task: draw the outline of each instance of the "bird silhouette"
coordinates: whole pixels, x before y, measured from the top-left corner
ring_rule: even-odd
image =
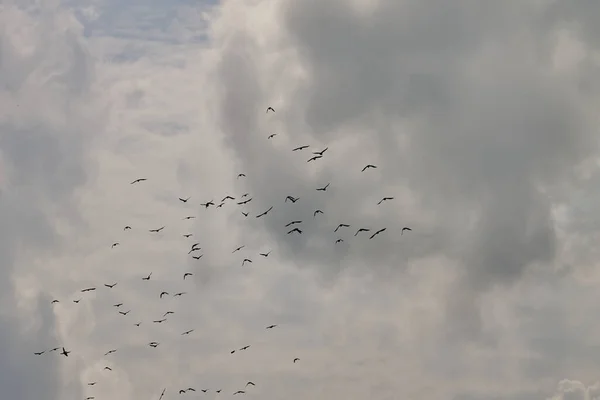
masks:
[[[237,178],[244,177],[245,177],[247,176],[243,173],[239,173],[241,174],[238,174]]]
[[[118,242],[116,242],[112,244],[111,248],[113,248],[120,245],[120,243]]]
[[[370,164],[367,165],[363,168],[361,172],[363,172],[368,169],[376,169],[377,167],[377,166]]]
[[[179,200],[184,203],[188,203],[186,202],[192,197],[188,197],[184,199],[184,198],[179,197]]]
[[[299,220],[295,220],[293,221],[292,221],[285,225],[285,227],[289,227],[289,226],[301,223],[303,222]]]
[[[335,243],[338,244],[336,243],[341,243],[345,240],[341,239],[337,239]]]
[[[91,288],[86,288],[81,290],[82,293],[93,291],[97,290],[96,289],[95,287],[89,287]]]
[[[192,329],[187,331],[186,331],[181,334],[182,335],[188,335],[194,331],[194,329]]]
[[[39,356],[45,353],[45,351],[40,351],[42,352],[34,352],[34,356],[35,355]]]
[[[238,247],[232,251],[232,254],[238,251],[239,251],[245,247],[245,245],[243,245]]]
[[[274,325],[270,325],[265,328],[266,329],[274,329],[272,328],[279,326],[275,324]]]
[[[143,277],[142,280],[146,280],[149,281],[151,277],[152,273],[152,271],[147,277]]]
[[[255,385],[252,381],[248,381],[245,386],[246,387],[250,385],[252,386],[256,386]]]
[[[273,109],[274,108],[269,106],[266,110],[266,113],[269,113],[267,112],[272,111],[274,114],[275,110]]]
[[[164,318],[163,319],[157,320],[153,320],[153,323],[162,323],[166,321],[168,319]]]
[[[166,227],[164,226],[161,227],[156,229],[150,229],[149,232],[154,233],[158,233],[164,229]]]
[[[187,276],[193,276],[193,273],[186,272],[185,274],[184,272],[183,279],[184,280],[185,280]]]
[[[252,198],[247,198],[249,199],[239,202],[236,203],[239,205],[244,205],[250,202],[251,200],[252,202]]]
[[[260,253],[258,254],[264,257],[268,257],[271,252],[270,250],[269,252],[265,253]]]
[[[345,227],[350,227],[350,225],[346,224],[342,224],[344,223],[340,224],[339,224],[334,231],[335,232],[337,232],[340,228]]]
[[[311,162],[321,158],[324,156],[317,155],[312,157],[306,162]]]
[[[210,201],[205,203],[201,203],[200,205],[205,207],[206,208],[207,208],[212,205],[214,206],[214,204],[213,200]]]
[[[313,152],[313,154],[321,156],[323,156],[323,155],[328,149],[328,147],[326,147],[326,148],[320,151]]]
[[[114,283],[112,284],[104,284],[104,286],[111,289],[114,288],[117,284],[118,283]]]
[[[357,230],[354,236],[356,236],[361,232],[368,232],[371,230],[367,228],[361,228]]]
[[[160,298],[162,299],[164,295],[169,295],[169,293],[165,291],[162,291],[159,296],[159,298]]]
[[[192,234],[184,234],[183,237],[188,238],[194,235]]]
[[[392,200],[395,198],[393,197],[384,197],[376,204],[380,205],[383,202],[387,201]]]
[[[131,182],[131,184],[134,184],[142,182],[148,180],[145,178],[138,178]]]
[[[247,258],[245,258],[242,262],[242,266],[244,266],[246,262],[251,263],[252,263],[252,260]]]
[[[330,183],[326,183],[328,184],[323,187],[319,188],[315,189],[318,191],[326,191],[327,189],[330,185]]]
[[[131,230],[132,229],[131,226],[126,226],[125,225],[124,230]]]
[[[295,363],[301,359],[298,358],[294,358],[293,363]]]
[[[292,202],[293,203],[297,202],[299,199],[299,197],[295,198],[292,196],[287,196],[285,200],[286,203],[288,200]]]
[[[185,292],[179,292],[177,293],[176,293],[172,296],[175,297],[180,297],[185,294],[187,293]]]
[[[293,151],[297,151],[305,149],[309,147],[309,145],[304,145],[297,147],[292,150]]]
[[[287,232],[287,234],[292,234],[290,233],[297,232],[298,234],[302,234],[302,230],[299,229],[299,228],[295,228]]]
[[[315,210],[313,214],[313,218],[316,217],[317,214],[323,214],[323,211],[318,209],[319,210]]]
[[[72,351],[68,351],[64,348],[66,347],[62,347],[62,352],[59,354],[66,356],[64,357],[68,357],[68,356],[71,352]]]
[[[268,214],[273,208],[273,206],[271,206],[271,207],[262,213],[256,216],[256,218],[259,218]]]
[[[404,231],[412,231],[412,229],[408,227],[404,227],[403,229],[402,227],[401,235],[402,235]]]
[[[274,138],[277,134],[272,134],[268,136],[268,139],[270,139]]]
[[[114,353],[118,350],[114,349],[111,349],[113,350],[110,350],[104,354],[106,356]]]
[[[125,316],[129,314],[131,310],[129,310],[125,312],[121,311],[119,311],[120,314]]]
[[[387,230],[385,229],[387,228],[383,228],[379,230],[372,234],[369,238],[370,239],[372,239],[379,234]]]

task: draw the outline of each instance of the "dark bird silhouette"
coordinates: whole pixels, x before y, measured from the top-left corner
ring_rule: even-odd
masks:
[[[91,288],[86,288],[81,290],[82,293],[93,291],[97,290],[96,289],[95,287],[89,287]]]
[[[212,205],[214,206],[214,204],[213,200],[210,201],[205,203],[201,203],[200,205],[205,207],[206,208],[207,208]]]
[[[256,218],[259,218],[268,214],[273,208],[273,206],[271,206],[271,207],[262,213],[256,216]]]
[[[302,234],[302,230],[301,230],[298,228],[294,228],[287,232],[287,234],[292,234],[290,233],[297,232],[298,234]]]
[[[117,307],[117,308],[122,306],[124,304],[122,303],[116,303],[118,304],[114,304],[113,307]]]
[[[188,335],[194,331],[194,329],[192,329],[187,331],[186,331],[181,334],[182,335]]]
[[[221,389],[217,390],[216,389],[216,393],[220,393],[221,391]]]
[[[318,156],[314,156],[310,158],[307,162],[311,162],[321,158],[324,156],[322,156],[316,155]]]
[[[295,363],[301,359],[298,358],[294,358],[293,363]]]
[[[40,351],[42,352],[34,352],[34,356],[35,355],[39,356],[45,353],[45,351]]]
[[[166,387],[165,390],[164,388],[159,398],[159,400],[163,400],[162,399],[166,391]]]
[[[246,193],[242,195],[241,198],[245,198],[245,197],[249,196],[249,193]]]
[[[143,277],[142,280],[146,280],[149,281],[151,277],[152,273],[152,271],[147,277]]]
[[[336,232],[341,228],[344,227],[350,227],[350,225],[346,224],[339,224],[337,228],[333,231]]]
[[[118,242],[116,242],[112,244],[111,248],[113,248],[121,244]]]
[[[273,109],[274,108],[269,106],[266,110],[266,113],[269,113],[267,112],[272,111],[274,114],[275,110]]]
[[[175,297],[179,297],[187,293],[185,292],[180,292],[176,293],[172,296]]]
[[[236,351],[237,350],[232,350],[231,349],[230,354],[234,354]]]
[[[335,243],[338,244],[336,243],[341,243],[345,241],[342,239],[337,239]]]
[[[250,385],[252,386],[256,386],[255,385],[252,381],[248,381],[245,386],[246,387]]]
[[[231,196],[228,195],[224,197],[221,201],[223,202],[227,200],[235,200],[235,198]]]
[[[264,257],[268,257],[271,252],[270,250],[269,252],[265,253],[260,253],[258,254]]]
[[[117,285],[117,283],[112,283],[114,284],[104,284],[104,286],[111,289]]]
[[[377,231],[373,234],[371,235],[369,239],[372,239],[379,234],[385,231],[386,229],[387,228],[383,228]]]
[[[78,304],[81,300],[82,299],[77,299],[79,300],[73,300],[73,304],[74,303]]]
[[[315,189],[318,191],[326,191],[330,184],[329,182],[328,184],[323,187]]]
[[[162,323],[166,321],[168,319],[164,318],[163,319],[157,320],[153,320],[153,323]]]
[[[247,346],[243,346],[241,349],[240,347],[240,351],[242,351],[247,349],[251,346],[249,345],[245,345]]]
[[[107,366],[105,366],[103,370],[113,371],[111,370],[113,369]]]
[[[242,266],[244,266],[246,262],[252,263],[252,260],[247,258],[245,258],[242,262]]]
[[[131,182],[131,184],[134,184],[142,182],[148,180],[145,178],[139,178]]]
[[[328,149],[328,147],[326,147],[326,148],[320,151],[313,152],[313,154],[321,156],[323,156],[323,155]]]
[[[266,329],[274,329],[272,328],[279,326],[275,324],[274,325],[270,325],[265,328]]]
[[[154,348],[158,347],[159,343],[160,342],[156,342],[154,341],[152,342],[151,342],[148,344],[149,346]]]
[[[106,356],[116,352],[117,350],[115,349],[111,349],[113,350],[110,350],[103,355]]]
[[[86,385],[90,386],[94,386],[97,382],[90,382]]]
[[[232,251],[232,254],[244,248],[246,246],[244,245],[241,246],[237,248]]]
[[[187,276],[191,276],[194,274],[192,273],[186,272],[185,274],[184,272],[183,279],[184,280],[185,280]]]
[[[181,389],[180,391],[179,389],[179,394],[183,394],[186,393],[186,390]]]
[[[241,212],[243,216],[244,215],[246,217],[248,217],[249,213],[247,212]]]
[[[165,295],[168,295],[169,293],[165,291],[164,291],[160,293],[159,298],[163,299],[161,298]]]
[[[376,204],[380,205],[380,204],[385,201],[392,200],[395,198],[393,197],[384,197]]]
[[[124,230],[131,230],[132,229],[131,226],[126,226],[125,225]]]
[[[404,227],[403,229],[402,227],[401,235],[402,235],[404,231],[412,231],[412,229],[408,227]]]
[[[186,199],[180,197],[179,200],[184,203],[188,203],[187,202],[191,197],[184,198]]]
[[[198,242],[196,243],[194,243],[191,247],[190,251],[187,253],[189,254],[193,252],[194,251],[201,250],[201,247],[199,247],[200,243]]]
[[[209,390],[207,389],[201,389],[202,392],[205,393]]]
[[[52,300],[51,304],[59,303],[59,300],[55,299],[53,300]]]
[[[137,322],[139,323],[134,323],[135,326],[138,327],[141,325],[141,322]]]
[[[48,351],[51,352],[52,352],[60,350],[60,347],[57,347],[53,348],[50,350]]]
[[[245,177],[247,176],[243,173],[239,173],[241,174],[238,174],[237,178],[244,177]]]
[[[370,164],[367,165],[363,168],[361,172],[363,172],[368,169],[376,169],[377,167],[377,166]]]
[[[309,147],[309,145],[304,145],[297,147],[292,150],[293,151],[297,151],[305,149]]]
[[[68,357],[68,356],[71,352],[72,351],[67,351],[63,346],[62,348],[62,352],[59,354],[66,356],[64,357]]]
[[[164,317],[168,316],[166,315],[174,314],[174,312],[172,311],[168,311],[164,313],[163,316]]]
[[[192,234],[184,234],[183,237],[188,238],[194,235]]]
[[[193,388],[189,387],[188,389],[187,387],[187,391],[191,391],[193,392],[197,391]]]
[[[315,210],[313,214],[313,218],[316,217],[317,214],[323,214],[323,211],[319,210]]]
[[[299,197],[295,198],[292,196],[287,196],[285,202],[289,201],[288,200],[292,202],[293,203],[294,203],[299,200]]]
[[[220,204],[215,207],[217,208],[222,208],[224,206],[225,202],[221,202]]]
[[[131,310],[129,310],[125,312],[121,311],[119,311],[120,314],[125,316],[129,313],[130,313]]]
[[[277,134],[272,134],[268,136],[268,139],[270,139],[274,138]]]
[[[150,229],[149,232],[153,233],[157,233],[161,231],[166,227],[164,226],[160,227],[162,228],[154,229]]]
[[[250,202],[251,200],[252,202],[252,198],[249,198],[249,199],[239,202],[236,203],[239,205],[244,205]]]
[[[288,227],[292,225],[301,223],[303,222],[299,220],[295,220],[293,221],[292,221],[285,225],[285,227]]]
[[[239,394],[243,394],[246,392],[242,390],[239,390],[234,393],[232,394],[234,395]]]
[[[184,220],[188,220],[197,218],[194,216],[187,216],[182,219]]]
[[[368,232],[371,230],[367,228],[361,228],[357,230],[354,236],[356,236],[361,232]]]
[[[86,400],[93,400],[96,398],[93,396],[89,396],[84,399]]]

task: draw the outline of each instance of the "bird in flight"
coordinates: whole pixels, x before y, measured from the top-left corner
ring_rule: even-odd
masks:
[[[270,135],[269,134],[268,139],[270,139],[274,138],[277,134],[275,133]]]
[[[292,234],[290,233],[297,232],[298,234],[302,234],[302,230],[299,229],[299,228],[295,228],[287,232],[287,234]]]
[[[260,253],[258,254],[264,257],[268,257],[271,252],[270,250],[269,252],[265,253]]]
[[[236,391],[235,393],[233,393],[234,395],[239,394],[243,394],[246,392],[242,390],[240,390]]]
[[[323,187],[315,189],[318,191],[326,191],[327,189],[330,185],[330,183],[329,183]]]
[[[339,224],[337,228],[333,231],[336,232],[341,228],[344,227],[350,227],[350,225],[346,224],[342,224],[344,223],[340,224]]]
[[[214,206],[214,204],[213,200],[210,201],[205,203],[201,203],[200,205],[205,207],[206,208],[207,208],[212,205]]]
[[[168,295],[169,293],[165,291],[164,291],[160,293],[159,298],[163,299],[161,298],[165,295]]]
[[[268,214],[273,208],[273,206],[271,206],[271,207],[262,213],[256,216],[256,218],[259,218]]]
[[[336,243],[341,243],[345,241],[342,239],[337,239],[335,243],[338,244]]]
[[[147,277],[143,277],[142,280],[146,280],[149,281],[151,277],[152,273],[152,271]]]
[[[377,166],[370,164],[367,165],[363,168],[361,172],[363,172],[368,169],[376,169],[377,167]]]
[[[392,200],[395,198],[393,197],[384,197],[376,204],[380,205],[382,202]]]
[[[97,290],[96,289],[95,287],[89,287],[91,288],[86,288],[81,290],[82,293],[93,291]]]
[[[238,174],[237,178],[244,177],[245,177],[247,176],[243,173],[239,173],[241,174]]]
[[[225,202],[221,202],[220,204],[215,207],[217,208],[222,208],[224,206]]]
[[[35,355],[39,356],[45,353],[45,351],[40,351],[42,352],[34,352],[34,356]]]
[[[194,243],[188,253],[189,254],[195,251],[201,250],[200,246],[199,248],[198,246],[201,244],[198,242],[199,243]]]
[[[182,335],[188,335],[194,331],[194,329],[192,329],[187,331],[186,331],[181,334]]]
[[[163,390],[159,398],[159,400],[163,400],[162,399],[164,396],[166,389],[167,388],[163,389]]]
[[[80,299],[76,300],[73,300],[74,303],[77,304],[82,300]]]
[[[379,234],[385,231],[386,229],[387,228],[383,228],[377,231],[373,234],[371,235],[369,239],[372,239]]]
[[[293,363],[295,363],[301,359],[298,358],[294,358]]]
[[[111,349],[113,350],[110,350],[104,354],[106,356],[116,352],[118,350],[114,349]]]
[[[112,244],[111,248],[113,248],[121,244],[118,242],[116,242]]]
[[[323,211],[319,209],[318,209],[316,210],[315,210],[313,214],[313,218],[316,217],[317,214],[323,214]]]
[[[112,283],[114,284],[104,284],[104,286],[111,289],[117,285],[117,283]]]
[[[368,232],[371,230],[367,228],[361,228],[359,229],[358,229],[354,236],[356,236],[361,232]]]
[[[145,178],[139,178],[131,182],[131,184],[134,184],[142,182],[148,180]]]
[[[59,303],[59,300],[55,299],[53,300],[52,300],[51,304]]]
[[[292,150],[293,151],[297,151],[305,149],[309,147],[309,145],[304,145],[297,147]]]
[[[132,229],[131,226],[126,226],[125,225],[124,230],[131,230]]]
[[[198,260],[203,257],[203,254],[202,254],[198,256],[193,256],[191,257],[195,259]]]
[[[306,162],[309,162],[314,161],[323,157],[324,156],[322,156],[317,155],[312,157]]]
[[[412,229],[408,227],[404,227],[401,232],[401,236],[402,235],[404,231],[412,231]]]
[[[243,346],[241,349],[240,347],[240,351],[242,351],[247,349],[251,346],[249,345],[245,345],[247,346]]]
[[[194,216],[187,216],[182,219],[184,220],[188,220],[197,218]]]
[[[242,195],[241,198],[245,198],[245,197],[249,196],[249,193],[246,193]]]
[[[194,235],[192,234],[184,234],[183,237],[188,238]]]
[[[90,382],[86,385],[90,386],[94,386],[97,382]]]
[[[107,366],[106,367],[105,365],[104,370],[112,371],[112,368],[111,368]]]
[[[244,266],[246,262],[252,263],[252,260],[247,258],[245,258],[242,262],[242,266]]]
[[[279,326],[275,324],[274,325],[270,325],[265,328],[266,329],[274,329],[272,328]]]
[[[323,155],[328,149],[328,147],[326,147],[326,148],[320,151],[313,152],[313,154],[321,156],[323,156]]]
[[[184,272],[183,279],[184,280],[185,280],[187,276],[191,276],[194,274],[192,273],[186,272],[185,274]]]
[[[288,227],[292,225],[301,223],[303,222],[299,220],[295,220],[293,221],[292,221],[285,225],[285,227]]]
[[[248,203],[253,199],[251,198],[248,199],[237,203],[239,205],[244,205]]]
[[[292,196],[290,195],[286,197],[285,201],[286,203],[289,199],[292,203],[294,203],[299,200],[299,197],[295,198]]]
[[[63,346],[62,348],[62,352],[59,354],[66,356],[64,357],[68,357],[69,353],[71,353],[71,351],[67,351]]]
[[[148,344],[149,346],[154,348],[158,347],[159,343],[160,342],[151,341],[153,342],[151,342]]]
[[[131,310],[129,310],[125,312],[121,311],[119,311],[120,314],[125,316],[129,313],[130,313]]]
[[[186,202],[192,197],[188,197],[184,199],[184,198],[179,197],[179,200],[184,203],[188,203]]]
[[[164,313],[163,316],[164,317],[168,316],[166,315],[174,314],[174,312],[172,311],[168,311]]]
[[[187,392],[185,391],[187,390],[181,389],[179,390],[179,394],[183,394]]]
[[[243,216],[244,215],[246,217],[248,217],[249,213],[247,212],[241,212]]]
[[[175,297],[180,297],[185,294],[187,293],[185,292],[179,292],[177,293],[176,293],[172,296]]]
[[[149,232],[153,233],[157,233],[161,231],[165,228],[165,226],[161,226],[163,227],[155,229],[150,229]]]
[[[153,323],[161,323],[166,321],[168,319],[164,318],[163,319],[157,320],[153,320]]]
[[[272,111],[274,114],[275,110],[273,109],[274,108],[269,106],[266,110],[266,113],[269,113],[267,112]]]
[[[134,323],[135,326],[138,327],[141,325],[141,322],[137,322],[139,323]]]
[[[124,304],[122,303],[116,303],[118,304],[114,304],[113,306],[118,308],[119,307],[120,307]]]
[[[252,386],[256,386],[252,381],[248,381],[245,386],[246,387],[250,385]]]
[[[246,246],[244,245],[241,246],[237,248],[232,251],[232,254],[244,248]]]
[[[231,196],[228,195],[224,197],[221,201],[224,202],[229,199],[230,200],[235,200],[235,198]]]

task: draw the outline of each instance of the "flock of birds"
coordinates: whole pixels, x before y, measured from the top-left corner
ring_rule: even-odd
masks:
[[[217,204],[212,200],[199,204],[206,209],[210,207],[221,208],[228,202],[235,202],[237,198],[227,195]],[[55,352],[67,358],[72,352],[61,346],[33,353],[37,356]],[[304,221],[298,220],[292,220],[284,226],[289,229],[286,234],[302,234],[303,230],[299,226]],[[203,257],[201,243],[197,242],[192,244],[188,252],[191,257],[197,260]],[[371,233],[369,240],[385,232],[387,228],[381,228],[372,232],[370,228],[360,227],[354,233],[355,237],[362,233]],[[307,162],[313,162],[322,158],[328,149],[328,146],[322,150],[313,152]],[[249,193],[243,193],[236,203],[240,207],[252,202],[252,198]],[[155,324],[161,324],[167,321],[167,317],[175,312],[167,310],[159,319],[151,320]],[[248,381],[243,388],[233,392],[233,395],[245,394],[248,386],[255,386],[254,382]],[[121,315],[127,316],[132,310],[123,311],[123,303],[117,303],[113,305]],[[179,395],[197,391],[192,386],[176,390]],[[255,218],[261,218],[266,216],[275,208],[271,205],[268,209],[256,215]],[[341,223],[334,229],[334,233],[351,227],[351,224]],[[300,198],[289,195],[285,198],[285,202],[296,203]],[[96,291],[97,287],[88,287],[80,290],[81,294]],[[309,148],[308,144],[292,148],[293,152],[301,151]],[[238,349],[230,350],[231,354],[249,349],[251,345],[246,345]],[[362,172],[372,169],[376,169],[377,165],[367,164],[362,168]],[[317,187],[315,191],[326,192],[330,185],[328,182],[325,186]],[[167,226],[162,226],[158,228],[150,229],[149,232],[155,234],[159,233]],[[145,182],[148,178],[139,178],[132,181],[132,185]],[[244,257],[241,262],[242,266],[253,262],[251,258]],[[141,277],[141,281],[149,281],[153,275],[151,271],[147,276]],[[193,334],[194,328],[181,333],[181,337]],[[158,400],[163,400],[168,389],[163,388]],[[377,204],[395,199],[390,196],[385,196]],[[117,282],[103,285],[108,289],[112,289],[117,286]],[[156,348],[161,344],[154,341],[148,343],[149,347]],[[172,297],[179,297],[185,295],[185,291],[173,293]],[[233,249],[232,254],[240,251],[246,247],[242,245]],[[183,281],[187,278],[193,276],[193,272],[184,272]],[[111,349],[104,354],[105,357],[117,352],[117,349]],[[183,198],[179,196],[178,200],[183,203],[187,203],[191,197]],[[169,292],[163,291],[158,295],[161,299],[165,296],[170,296]],[[313,212],[313,219],[319,214],[323,214],[322,210],[318,209]],[[278,324],[271,324],[264,328],[268,330],[276,328]],[[94,387],[98,381],[87,382],[88,387]],[[265,258],[270,255],[271,251],[258,254]],[[188,233],[181,235],[187,239],[191,238],[193,234]],[[413,230],[409,227],[403,227],[401,233]],[[249,217],[249,212],[242,210],[241,212],[244,217]],[[133,228],[127,224],[122,230],[128,231]],[[196,219],[196,216],[186,216],[184,220]],[[113,242],[111,248],[119,246],[120,242]],[[96,396],[88,396],[84,400],[94,400]],[[268,107],[266,112],[276,112],[272,107]],[[111,366],[105,366],[103,370],[112,371]],[[237,179],[247,176],[243,173],[239,173]],[[345,241],[341,238],[337,238],[335,244]],[[272,139],[278,134],[269,134],[268,139]],[[200,389],[202,393],[207,393],[211,389]],[[301,360],[297,357],[292,360],[294,364]],[[58,299],[53,299],[52,304],[60,303]],[[78,303],[83,299],[79,298],[71,301]],[[220,394],[223,389],[216,389],[215,393]],[[135,326],[139,327],[142,322],[135,322]]]

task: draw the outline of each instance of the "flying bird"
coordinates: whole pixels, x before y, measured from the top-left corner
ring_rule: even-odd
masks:
[[[239,173],[241,174],[238,174],[237,178],[244,177],[245,177],[247,176],[243,173]]]
[[[205,203],[201,203],[200,205],[205,207],[206,208],[207,208],[212,205],[214,205],[214,204],[213,200],[210,201]]]
[[[114,284],[104,284],[104,286],[111,289],[117,285],[117,283],[112,283]]]
[[[231,196],[228,195],[226,196],[220,201],[224,202],[224,201],[229,199],[230,200],[235,200],[235,198]]]
[[[272,134],[268,136],[268,139],[272,139],[273,138],[278,134],[274,133],[276,134]]]
[[[117,308],[122,306],[124,304],[122,303],[116,303],[118,304],[114,304],[113,307],[117,307]]]
[[[81,290],[82,293],[93,291],[97,290],[96,289],[95,287],[89,287],[91,288],[86,288]]]
[[[161,298],[165,295],[169,295],[169,293],[165,291],[164,291],[160,293],[159,298],[163,299]]]
[[[134,184],[142,182],[148,180],[145,178],[139,178],[131,182],[131,184]]]
[[[298,234],[302,234],[302,230],[299,229],[299,228],[295,228],[287,232],[287,234],[292,234],[290,233],[297,232]]]
[[[319,155],[312,157],[306,162],[309,162],[314,161],[323,157],[324,156],[320,156]]]
[[[52,300],[51,304],[59,303],[59,300],[55,299],[53,300]]]
[[[112,368],[111,368],[107,366],[106,367],[105,365],[104,370],[107,370],[112,371]]]
[[[242,263],[242,266],[244,266],[246,262],[252,263],[252,260],[247,258],[245,258]]]
[[[113,248],[121,244],[118,242],[116,242],[112,244],[111,248]]]
[[[184,220],[188,220],[197,218],[194,216],[187,216],[182,219]]]
[[[393,197],[384,197],[376,204],[380,205],[380,204],[385,201],[392,200],[395,198]]]
[[[291,195],[286,197],[285,201],[286,203],[289,199],[292,203],[294,203],[299,200],[299,197],[295,198]]]
[[[265,328],[266,329],[274,329],[272,328],[279,326],[275,324],[274,325],[270,325]]]
[[[368,232],[371,230],[367,228],[361,228],[359,229],[358,229],[354,236],[356,236],[361,232]]]
[[[260,253],[258,254],[264,257],[268,257],[271,252],[270,250],[269,252],[265,253]]]
[[[163,389],[163,390],[159,398],[159,400],[163,400],[162,399],[165,393],[166,389],[167,388]]]
[[[249,213],[247,212],[241,212],[243,216],[244,215],[246,217],[248,217]]]
[[[297,147],[292,150],[293,151],[297,151],[305,149],[309,147],[309,145],[304,145]]]
[[[125,316],[129,313],[130,313],[131,310],[129,310],[125,312],[121,311],[119,311],[120,314]]]
[[[149,232],[153,233],[157,233],[161,231],[166,227],[164,226],[160,227],[162,228],[154,229],[150,229]]]
[[[179,197],[179,200],[184,203],[188,203],[186,202],[192,197],[188,197],[184,199],[184,198]]]
[[[239,394],[244,394],[245,392],[246,391],[239,390],[237,391],[234,393],[233,393],[234,395]]]
[[[225,202],[221,202],[220,204],[215,207],[217,208],[222,208],[224,206]]]
[[[159,343],[160,342],[156,342],[154,341],[152,342],[151,342],[148,344],[149,346],[154,348],[158,347]]]
[[[114,349],[111,349],[113,350],[110,350],[104,354],[106,356],[116,352],[118,350]]]
[[[186,393],[186,390],[181,389],[180,391],[179,389],[179,394],[183,394]]]
[[[142,280],[146,280],[149,281],[151,277],[152,273],[152,271],[147,277],[143,277]]]
[[[273,206],[271,206],[271,207],[262,213],[256,216],[256,218],[259,218],[268,214],[273,208]]]
[[[298,358],[294,358],[293,363],[297,363],[295,362],[300,361],[300,359]]]
[[[250,346],[251,345],[247,345],[245,346],[241,348],[240,347],[240,351],[242,351],[248,349]]]
[[[186,331],[181,334],[182,335],[188,335],[194,331],[194,329],[192,329],[187,331]]]
[[[185,280],[187,276],[191,276],[194,274],[192,273],[186,272],[185,274],[184,272],[183,279],[184,280]]]
[[[371,235],[369,239],[372,239],[379,234],[385,231],[386,229],[387,228],[383,228],[377,231],[373,234]]]
[[[323,211],[318,209],[319,210],[315,210],[313,214],[313,218],[316,217],[317,214],[323,214]]]
[[[131,230],[132,229],[131,226],[126,226],[125,225],[124,230]]]
[[[194,234],[184,234],[183,237],[188,238],[192,236]]]
[[[313,154],[321,156],[323,156],[323,155],[328,149],[328,147],[326,147],[326,148],[320,151],[313,152]]]
[[[339,224],[334,231],[335,232],[337,232],[340,228],[345,227],[350,227],[350,225],[346,224],[342,224],[344,223],[340,224]]]
[[[329,182],[328,184],[323,187],[315,189],[318,191],[326,191],[330,184]]]
[[[249,196],[249,193],[246,193],[242,195],[241,198],[245,198],[245,197]]]
[[[185,294],[187,293],[185,292],[179,292],[177,293],[176,293],[172,296],[175,297],[180,297]]]
[[[135,326],[138,327],[141,325],[141,322],[137,322],[139,323],[134,323]]]
[[[335,243],[338,244],[336,243],[341,243],[345,241],[342,239],[337,239]]]
[[[246,388],[248,385],[255,386],[255,385],[252,381],[248,381],[245,386]]]
[[[272,111],[274,114],[275,110],[273,109],[274,108],[269,106],[266,110],[266,113],[269,113],[267,112]]]
[[[408,227],[404,227],[401,232],[401,236],[402,235],[404,231],[412,231],[412,229]]]
[[[252,198],[250,198],[244,201],[238,202],[236,203],[239,205],[244,205],[250,202],[251,200],[252,202]]]
[[[237,248],[232,251],[232,254],[244,248],[246,246],[244,245],[241,246]]]
[[[301,223],[303,222],[299,220],[295,220],[293,221],[292,221],[285,225],[285,227],[288,227],[292,225]]]
[[[34,352],[34,356],[35,355],[39,356],[45,353],[45,351],[40,351],[42,352]]]
[[[78,304],[81,300],[82,299],[77,299],[79,300],[73,300],[73,304],[74,303]]]
[[[90,386],[94,386],[97,382],[90,382],[86,385]]]
[[[59,354],[66,356],[64,357],[68,357],[69,353],[71,353],[71,351],[67,351],[63,346],[62,348],[62,352]]]
[[[153,320],[153,323],[161,323],[166,321],[168,319],[164,318],[163,319],[157,320]]]
[[[367,165],[363,168],[361,172],[363,172],[368,169],[373,168],[371,169],[376,169],[377,167],[377,166],[370,164]]]
[[[174,314],[174,312],[172,311],[168,311],[164,313],[163,316],[164,317],[168,316],[166,315]]]

